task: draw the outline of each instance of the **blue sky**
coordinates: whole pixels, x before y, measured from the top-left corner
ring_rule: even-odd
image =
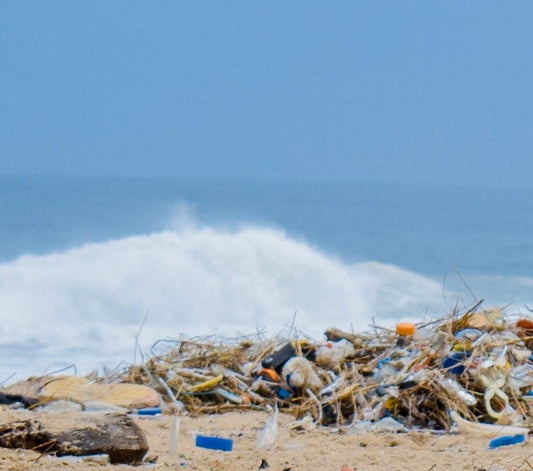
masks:
[[[264,179],[311,179],[451,183],[529,184],[533,168],[533,27],[533,2],[474,1],[470,2],[402,1],[181,2],[171,1],[144,2],[122,1],[0,2],[0,174],[148,175],[157,176]]]

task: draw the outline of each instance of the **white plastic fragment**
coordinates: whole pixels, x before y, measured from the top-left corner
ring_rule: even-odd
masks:
[[[169,446],[169,455],[172,459],[177,453],[178,447],[179,434],[180,424],[180,420],[179,416],[175,416],[172,421],[170,429]]]
[[[268,417],[262,430],[259,435],[258,440],[258,447],[262,449],[267,449],[271,447],[277,439],[278,431],[278,420],[279,412],[278,407],[276,402],[272,414]]]
[[[455,396],[468,406],[472,406],[477,403],[477,399],[462,386],[456,381],[450,378],[446,378],[441,382],[442,386],[449,392]]]
[[[316,354],[316,364],[332,368],[337,368],[344,362],[346,358],[355,355],[355,350],[352,343],[345,339],[341,339],[335,342],[328,342],[318,348]]]
[[[487,437],[492,438],[509,435],[514,435],[523,434],[527,436],[529,429],[525,427],[506,425],[500,425],[472,422],[460,417],[458,413],[454,411],[450,411],[449,414],[451,419],[456,423],[458,432],[461,434]]]

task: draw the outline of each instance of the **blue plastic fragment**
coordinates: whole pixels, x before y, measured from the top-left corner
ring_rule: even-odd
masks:
[[[524,434],[518,434],[516,435],[508,436],[504,436],[496,438],[490,441],[489,445],[489,449],[493,449],[502,446],[506,446],[525,442],[526,438]]]
[[[196,446],[209,449],[225,451],[231,451],[233,446],[233,440],[219,437],[213,437],[209,436],[197,435],[196,438]]]
[[[292,392],[284,388],[279,387],[277,390],[277,394],[280,399],[287,399],[291,397],[292,396]]]
[[[466,353],[461,352],[457,352],[445,358],[442,363],[442,367],[447,370],[452,374],[461,375],[465,370],[465,366],[464,368],[463,362],[467,357]]]
[[[151,416],[157,415],[161,414],[161,409],[158,407],[153,407],[149,408],[146,408],[138,409],[137,412],[138,415]]]

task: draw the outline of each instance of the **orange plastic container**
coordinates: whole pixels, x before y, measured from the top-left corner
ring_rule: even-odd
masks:
[[[411,336],[415,334],[416,328],[415,324],[411,323],[403,322],[402,323],[398,323],[396,326],[396,333],[401,336]]]

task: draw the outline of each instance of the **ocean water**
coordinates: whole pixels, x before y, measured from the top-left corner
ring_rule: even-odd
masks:
[[[486,306],[504,306],[508,315],[520,315],[533,305],[533,217],[533,190],[513,187],[500,188],[339,183],[219,181],[208,180],[30,177],[0,177],[0,382],[56,370],[73,365],[79,374],[104,366],[113,368],[138,358],[135,339],[146,353],[157,339],[199,335],[232,336],[260,331],[273,335],[287,330],[292,321],[301,333],[320,339],[324,330],[332,325],[345,329],[365,330],[372,321],[389,326],[401,319],[419,320],[444,315],[456,306],[462,308],[484,298]]]

